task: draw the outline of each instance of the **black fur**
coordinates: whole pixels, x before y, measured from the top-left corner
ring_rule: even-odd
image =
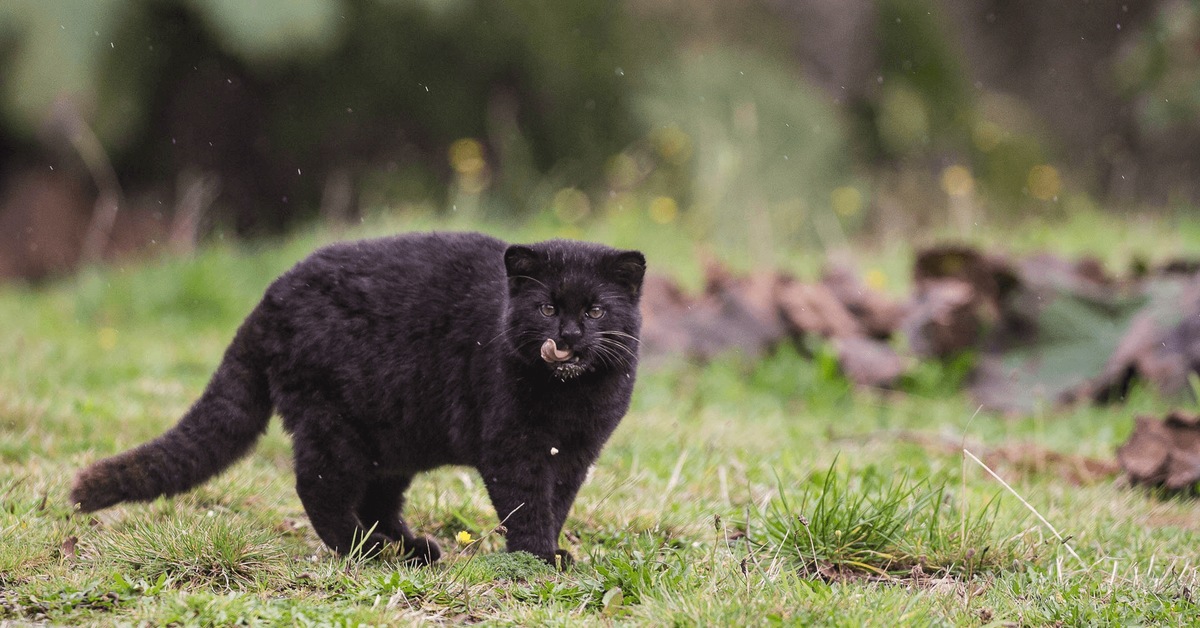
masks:
[[[415,473],[452,463],[478,468],[506,532],[509,551],[526,550],[552,563],[562,555],[556,541],[587,470],[628,408],[636,372],[640,320],[638,301],[645,264],[642,254],[587,243],[559,240],[514,247],[479,233],[432,233],[339,244],[318,251],[276,280],[242,325],[203,395],[175,427],[155,440],[80,471],[70,497],[85,511],[187,491],[243,457],[264,430],[274,407],[293,439],[297,491],[318,535],[331,549],[344,554],[374,526],[365,546],[370,551],[399,540],[416,561],[431,562],[441,555],[436,543],[413,535],[400,516],[404,493]],[[538,353],[546,338],[574,351],[570,361],[550,364]]]

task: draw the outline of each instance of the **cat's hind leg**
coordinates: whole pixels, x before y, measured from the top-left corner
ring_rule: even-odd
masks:
[[[327,469],[320,471],[298,469],[296,489],[310,522],[320,538],[330,549],[340,555],[360,554],[364,556],[374,556],[391,540],[379,531],[370,531],[362,526],[354,511],[362,492],[362,479]]]
[[[408,562],[420,564],[430,564],[438,560],[441,555],[440,547],[432,539],[415,536],[404,520],[401,514],[404,502],[404,493],[412,480],[408,475],[373,479],[368,483],[357,510],[358,517],[363,527],[382,534],[389,539],[403,543],[402,551]]]
[[[364,556],[375,556],[390,540],[385,534],[364,528],[357,514],[357,510],[366,491],[369,477],[357,443],[347,442],[345,436],[333,430],[322,429],[332,423],[313,416],[313,410],[309,409],[305,420],[294,423],[298,427],[293,432],[293,445],[295,460],[296,490],[313,527],[323,542],[336,553],[343,555],[358,553]]]

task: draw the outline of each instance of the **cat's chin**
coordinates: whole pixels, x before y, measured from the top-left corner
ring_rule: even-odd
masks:
[[[577,355],[569,360],[551,365],[551,371],[555,378],[565,382],[575,379],[582,375],[588,370],[581,361]]]

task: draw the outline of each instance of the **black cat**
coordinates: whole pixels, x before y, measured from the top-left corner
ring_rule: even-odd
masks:
[[[470,465],[480,472],[499,518],[505,521],[508,551],[525,550],[549,562],[571,557],[556,544],[564,521],[589,467],[628,408],[636,374],[640,320],[638,305],[645,264],[642,253],[559,239],[521,247],[472,233],[430,233],[338,244],[320,250],[277,279],[241,326],[204,393],[173,429],[152,441],[84,469],[77,475],[70,497],[84,512],[183,492],[214,476],[248,452],[276,409],[293,440],[297,492],[316,532],[329,547],[343,555],[364,539],[367,553],[398,540],[413,561],[429,563],[441,556],[436,542],[414,536],[400,515],[406,490],[415,473],[448,464]]]

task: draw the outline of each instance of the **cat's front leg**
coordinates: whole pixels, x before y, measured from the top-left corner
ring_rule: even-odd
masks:
[[[547,465],[515,460],[510,460],[484,465],[479,469],[498,517],[506,531],[506,547],[509,552],[524,551],[531,553],[552,565],[563,562],[561,558],[556,560],[558,531],[553,506],[553,488]]]
[[[573,505],[579,490],[586,478],[590,462],[582,460],[577,460],[566,466],[560,468],[556,474],[557,478],[552,488],[551,507],[554,519],[554,536],[556,543],[560,535],[566,519]],[[559,549],[557,552],[561,559],[570,562],[574,560],[566,550]]]

